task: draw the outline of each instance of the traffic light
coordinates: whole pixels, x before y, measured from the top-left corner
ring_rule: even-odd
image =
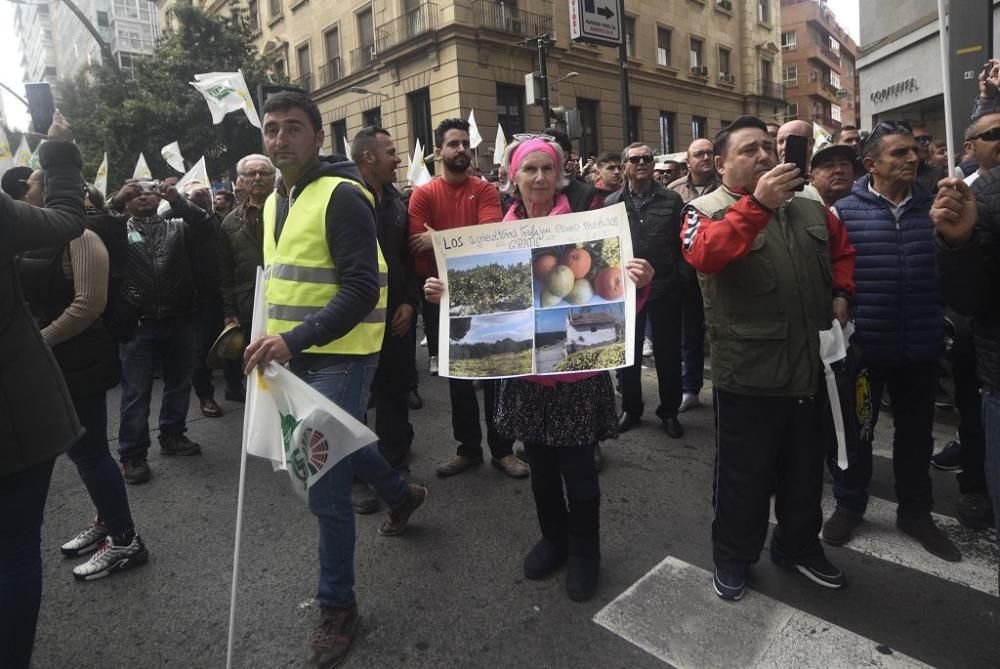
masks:
[[[579,110],[574,108],[566,108],[560,105],[552,108],[550,113],[555,122],[554,125],[568,135],[570,139],[580,139],[582,136],[582,128]]]

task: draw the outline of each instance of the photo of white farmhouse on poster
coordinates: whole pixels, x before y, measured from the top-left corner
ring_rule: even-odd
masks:
[[[633,257],[627,215],[623,203],[612,207],[588,212],[459,228],[433,233],[435,256],[445,290],[441,302],[438,358],[441,376],[457,378],[494,378],[613,369],[634,363],[635,286],[624,273],[625,262]]]

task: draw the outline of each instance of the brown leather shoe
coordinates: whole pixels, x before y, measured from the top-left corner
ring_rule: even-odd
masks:
[[[348,609],[323,608],[321,612],[322,617],[319,625],[315,628],[308,656],[304,666],[308,669],[330,669],[338,665],[346,656],[352,645],[360,617],[356,605]]]
[[[151,470],[149,466],[145,455],[135,456],[124,457],[122,461],[123,479],[130,484],[137,485],[150,481],[151,476]]]
[[[439,477],[447,477],[455,475],[482,464],[482,458],[470,458],[456,454],[451,460],[437,467],[436,472]]]
[[[498,459],[494,458],[491,462],[494,467],[501,470],[509,476],[515,478],[525,478],[529,476],[529,467],[522,461],[513,455],[508,455]]]
[[[423,504],[427,497],[429,491],[425,486],[413,484],[407,486],[408,494],[406,500],[398,507],[389,511],[386,519],[378,529],[379,534],[385,536],[396,536],[404,531],[411,515]]]
[[[201,400],[200,405],[201,412],[205,417],[212,418],[220,417],[224,414],[222,410],[213,398],[207,398]]]

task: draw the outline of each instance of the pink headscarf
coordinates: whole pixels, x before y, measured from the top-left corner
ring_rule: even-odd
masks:
[[[513,179],[524,157],[533,152],[540,151],[548,154],[552,159],[553,165],[557,167],[557,154],[555,150],[549,142],[545,140],[537,138],[533,138],[525,141],[516,147],[511,157],[511,161],[509,177]]]

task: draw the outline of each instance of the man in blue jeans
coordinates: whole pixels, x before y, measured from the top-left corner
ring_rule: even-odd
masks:
[[[265,202],[263,213],[266,319],[266,335],[252,341],[245,353],[246,373],[272,362],[289,364],[290,369],[357,419],[364,416],[386,325],[387,267],[377,244],[372,195],[365,187],[355,163],[334,157],[320,159],[318,152],[324,141],[320,112],[305,94],[282,92],[269,96],[264,105],[263,132],[266,151],[280,173],[275,190]],[[392,536],[403,531],[411,514],[422,504],[428,491],[422,486],[408,485],[373,446],[364,447],[339,462],[309,489],[309,508],[319,521],[320,578],[317,597],[322,613],[312,639],[305,667],[328,669],[342,661],[350,649],[359,619],[354,592],[355,519],[350,487],[355,476],[372,485],[391,508],[378,533]]]
[[[985,436],[985,471],[994,509],[1000,509],[1000,263],[998,259],[1000,236],[1000,176],[1000,167],[985,172],[971,188],[958,178],[943,179],[930,214],[936,230],[935,249],[945,301],[958,312],[972,317],[977,361],[977,372],[982,385],[982,423]],[[998,585],[1000,585],[1000,568],[998,568]],[[1000,521],[996,525],[1000,536]]]

